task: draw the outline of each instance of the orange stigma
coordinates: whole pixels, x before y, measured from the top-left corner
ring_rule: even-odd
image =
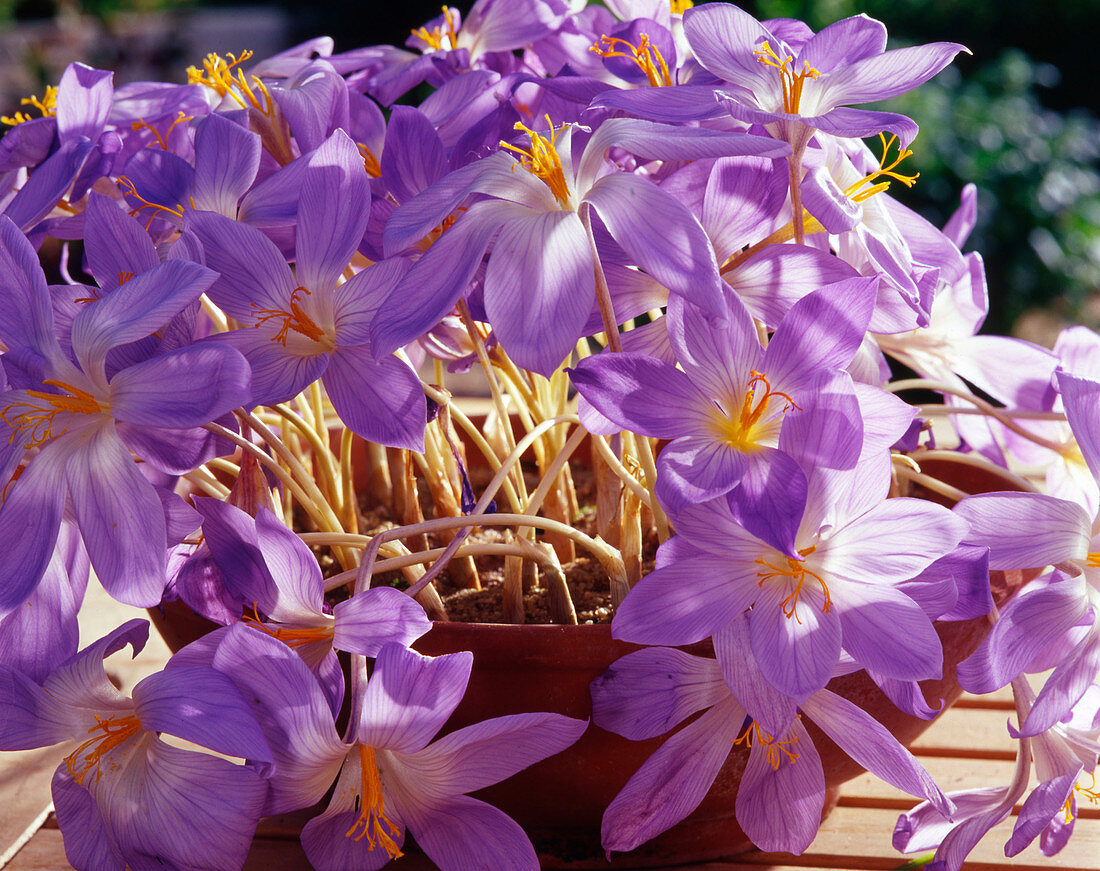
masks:
[[[802,72],[795,74],[791,68],[793,57],[789,56],[784,59],[780,58],[765,40],[754,53],[759,62],[777,69],[780,73],[782,85],[784,111],[789,114],[798,114],[800,102],[806,79],[815,79],[819,77],[819,71],[804,63]]]
[[[829,613],[832,603],[828,587],[820,575],[806,568],[804,564],[805,558],[814,552],[816,548],[812,546],[799,551],[801,559],[786,558],[787,567],[781,567],[767,561],[761,556],[753,561],[768,570],[757,572],[759,579],[758,586],[762,587],[766,580],[777,577],[791,577],[795,582],[794,590],[780,603],[784,614],[788,619],[793,617],[797,622],[802,623],[797,613],[799,598],[807,575],[816,580],[821,587],[824,595],[822,613]]]
[[[48,379],[42,383],[56,387],[64,392],[60,394],[34,390],[25,391],[28,396],[43,403],[14,402],[0,410],[0,419],[14,430],[8,441],[14,440],[16,432],[21,432],[29,440],[23,445],[26,449],[42,445],[64,434],[67,428],[54,433],[55,418],[58,413],[98,414],[105,411],[92,394],[57,380]]]
[[[359,841],[366,838],[370,852],[378,845],[393,859],[403,856],[394,838],[400,835],[400,829],[387,819],[384,813],[382,789],[379,771],[376,763],[374,748],[359,744],[362,792],[357,810],[359,815],[344,836]]]
[[[530,136],[530,149],[524,149],[501,140],[499,145],[521,156],[517,164],[545,182],[561,205],[568,206],[570,193],[559,156],[556,149],[556,140],[564,125],[555,130],[548,115],[544,116],[549,127],[549,138],[542,136],[529,128],[521,122],[516,122],[513,129],[525,131]]]
[[[379,158],[374,154],[368,146],[362,143],[357,143],[357,148],[364,160],[364,168],[367,174],[373,178],[377,178],[381,176],[381,171]]]
[[[741,405],[736,417],[717,404],[713,407],[711,416],[712,432],[715,438],[743,452],[752,452],[777,439],[783,416],[790,409],[801,410],[791,397],[784,392],[773,390],[765,374],[752,370]],[[772,408],[772,401],[780,398],[783,404],[779,409]],[[761,384],[764,388],[763,393],[757,390]],[[737,400],[732,398],[729,405],[734,405]]]
[[[333,636],[333,629],[332,625],[311,627],[294,627],[274,626],[261,622],[258,612],[258,604],[254,603],[252,615],[245,614],[242,619],[245,624],[277,639],[292,648],[319,641],[330,641]]]
[[[141,723],[134,715],[121,715],[103,719],[95,716],[96,724],[88,730],[91,737],[78,746],[64,761],[69,774],[73,776],[77,783],[82,784],[85,777],[92,768],[96,768],[95,779],[100,779],[102,757],[116,748],[144,729]]]
[[[897,141],[897,135],[891,135],[888,140],[882,132],[878,134],[883,147],[879,168],[846,188],[843,193],[856,202],[861,203],[878,193],[889,189],[891,178],[911,188],[919,177],[919,173],[908,176],[895,171],[898,165],[914,153],[910,150],[901,148],[899,143],[896,158],[887,165],[887,157],[889,150]],[[876,181],[885,176],[885,181]],[[862,189],[864,185],[871,185],[866,189]]]
[[[137,191],[133,182],[127,176],[118,176],[117,183],[123,188],[122,193],[139,201],[141,205],[129,211],[130,216],[135,216],[144,209],[151,208],[153,211],[146,225],[146,231],[150,226],[159,213],[170,214],[182,219],[183,215],[183,205],[178,203],[175,208],[154,203],[141,196]]]
[[[588,49],[602,57],[622,57],[633,61],[646,76],[651,87],[669,86],[672,84],[667,64],[657,47],[650,40],[647,34],[641,33],[637,47],[624,39],[603,35]]]
[[[300,295],[311,295],[310,290],[300,286],[292,291],[289,304],[290,308],[289,312],[276,309],[256,309],[257,320],[253,326],[257,328],[268,321],[283,318],[283,324],[272,340],[280,343],[286,348],[289,331],[292,330],[316,342],[321,342],[325,337],[324,331],[299,307],[298,300]]]
[[[797,736],[778,741],[771,735],[760,729],[756,723],[752,722],[742,735],[732,741],[735,745],[743,743],[750,749],[755,742],[764,745],[767,761],[775,771],[780,767],[784,756],[793,764],[801,754],[794,753],[789,747],[797,742]]]

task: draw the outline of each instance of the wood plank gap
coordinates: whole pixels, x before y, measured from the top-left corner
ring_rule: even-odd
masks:
[[[900,854],[893,857],[882,857],[842,856],[820,853],[804,853],[799,856],[787,854],[763,854],[749,853],[736,857],[737,861],[745,865],[771,867],[776,863],[777,857],[781,857],[783,863],[793,867],[821,867],[841,869],[848,871],[894,871],[907,860]]]
[[[1002,710],[1009,712],[1015,712],[1015,707],[1011,700],[989,699],[980,697],[959,699],[952,707],[954,708],[969,709]]]
[[[926,745],[919,748],[909,748],[913,755],[919,758],[924,757],[937,757],[979,759],[1014,762],[1017,756],[1013,751],[973,748],[962,748],[946,746],[930,746]]]

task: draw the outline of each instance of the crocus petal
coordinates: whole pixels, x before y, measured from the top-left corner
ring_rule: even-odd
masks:
[[[93,143],[83,136],[78,136],[64,142],[48,159],[38,166],[8,204],[3,212],[20,230],[29,231],[52,211],[69,190],[93,148]]]
[[[55,702],[71,709],[84,709],[80,715],[86,720],[90,720],[89,710],[114,709],[129,714],[133,709],[132,701],[117,690],[108,677],[104,667],[104,659],[130,645],[134,657],[144,648],[149,636],[149,621],[133,618],[83,649],[60,666],[43,682],[42,687]]]
[[[741,615],[714,634],[715,653],[723,676],[729,688],[748,714],[767,732],[773,735],[786,733],[797,713],[795,700],[773,688],[762,673],[752,652],[747,615]]]
[[[709,71],[726,81],[751,91],[762,90],[766,85],[768,72],[752,53],[763,41],[776,42],[772,34],[752,16],[735,6],[723,4],[719,6],[702,6],[688,10],[683,18],[684,31],[699,62]]]
[[[728,558],[699,552],[693,556],[678,560],[645,576],[630,592],[617,609],[612,625],[613,637],[641,644],[687,644],[702,640],[749,607],[757,599],[757,564],[741,566],[730,562]]]
[[[724,274],[724,279],[740,296],[751,313],[771,327],[777,326],[793,305],[807,294],[824,286],[856,277],[856,271],[839,257],[812,248],[790,244],[767,245],[731,271]]]
[[[787,601],[794,591],[792,584],[767,580],[761,588],[749,620],[751,648],[762,673],[775,688],[800,701],[824,687],[830,678],[840,655],[843,625],[835,612],[824,610],[824,595],[813,580],[804,579],[802,587],[794,601]]]
[[[271,756],[266,741],[254,715],[237,688],[229,678],[214,669],[200,666],[184,666],[151,674],[138,683],[132,691],[136,714],[147,730],[170,734],[214,751],[259,762],[271,762]]]
[[[43,354],[57,346],[57,340],[54,336],[54,318],[49,292],[36,252],[24,234],[5,216],[0,216],[0,299],[4,300],[0,308],[0,339],[9,347],[22,346],[34,349]]]
[[[803,46],[798,55],[799,62],[803,62],[822,73],[830,73],[835,69],[864,58],[882,55],[887,43],[887,30],[881,22],[861,14],[831,23],[817,33]]]
[[[348,429],[367,440],[384,445],[422,451],[427,412],[423,385],[410,366],[392,354],[376,360],[366,345],[350,348],[340,348],[333,354],[323,377],[323,382],[333,406]]]
[[[211,270],[192,262],[172,259],[133,278],[111,293],[85,306],[74,319],[71,333],[73,351],[85,372],[92,378],[103,377],[105,357],[108,351],[116,346],[143,338],[162,327],[176,314],[210,288],[217,277]]]
[[[1022,736],[1031,737],[1047,731],[1069,715],[1072,709],[1083,696],[1100,672],[1100,638],[1094,636],[1088,637],[1069,654],[1067,662],[1057,668],[1043,686],[1019,731]]]
[[[82,733],[84,725],[80,717],[75,715],[27,675],[5,665],[0,665],[0,701],[4,706],[5,716],[0,728],[0,751],[18,751],[50,746],[68,740]]]
[[[94,140],[101,133],[109,115],[113,94],[112,71],[95,69],[82,63],[71,63],[66,67],[58,86],[56,111],[59,138],[63,140],[81,135]]]
[[[674,648],[650,647],[620,657],[590,684],[593,724],[632,740],[642,740],[664,734],[691,715],[723,700],[729,693],[715,660],[696,656]]]
[[[65,503],[64,466],[68,457],[67,444],[56,444],[45,448],[26,466],[22,475],[11,484],[7,497],[0,508],[0,539],[6,543],[0,550],[0,576],[5,579],[0,588],[0,615],[5,615],[23,605],[46,571],[54,551]]]
[[[598,354],[584,359],[570,371],[570,376],[579,393],[602,414],[622,427],[651,437],[664,438],[680,438],[691,434],[696,410],[706,406],[707,399],[685,374],[672,365],[646,355],[623,352]]]
[[[114,599],[139,607],[151,607],[159,603],[166,583],[166,529],[164,511],[153,489],[137,469],[129,452],[111,428],[104,427],[90,433],[70,459],[66,472],[72,504],[84,543],[97,577]]]
[[[729,491],[740,483],[750,462],[746,455],[727,443],[720,442],[711,437],[694,436],[677,439],[663,450],[658,458],[658,473],[656,491],[662,506],[668,514],[675,516],[686,504],[706,502]],[[636,428],[634,432],[644,432]]]
[[[602,93],[590,103],[591,107],[623,110],[633,115],[663,122],[676,123],[687,121],[715,119],[727,115],[725,109],[716,102],[713,87],[682,85],[673,87],[656,89],[644,88],[629,90],[607,90],[605,86],[601,87]]]
[[[446,166],[446,158],[442,143],[435,128],[422,112],[410,106],[396,105],[391,108],[381,164],[382,180],[398,203],[406,202],[438,180]]]
[[[323,375],[330,362],[330,355],[326,353],[303,355],[291,352],[269,335],[253,329],[240,329],[217,334],[215,340],[229,344],[245,356],[251,369],[251,403],[257,405],[271,405],[291,399]]]
[[[1062,395],[1066,416],[1072,430],[1088,466],[1094,477],[1100,480],[1100,433],[1095,425],[1100,408],[1100,382],[1059,371],[1057,375],[1057,382]]]
[[[93,190],[89,195],[85,216],[85,268],[105,291],[120,285],[126,273],[141,273],[158,265],[160,261],[149,235],[138,221],[127,215],[117,202]]]
[[[1045,830],[1057,814],[1062,812],[1068,797],[1073,794],[1078,772],[1074,772],[1039,784],[1028,796],[1020,810],[1011,836],[1005,846],[1005,855],[1011,857],[1020,853],[1041,833]]]
[[[953,511],[969,522],[971,530],[966,537],[968,543],[987,546],[990,551],[990,568],[994,570],[1037,568],[1084,556],[1088,552],[1091,522],[1081,507],[1075,503],[1038,494],[1005,492],[970,496],[960,501]]]
[[[861,664],[889,677],[901,680],[921,680],[941,677],[943,652],[937,633],[919,605],[903,593],[891,587],[879,584],[846,584],[836,603],[843,631],[843,647]],[[894,640],[900,637],[906,639],[905,644],[897,644]]]
[[[321,615],[324,589],[320,567],[313,553],[298,536],[283,524],[270,509],[261,506],[255,518],[255,540],[273,581],[278,589],[278,598],[271,604],[267,614],[274,620],[287,623],[308,614]]]
[[[780,850],[800,854],[810,845],[817,833],[824,803],[825,784],[819,755],[803,725],[796,719],[785,737],[773,736],[775,742],[793,742],[780,749],[773,750],[755,735],[749,758],[738,792],[736,803],[737,821],[745,832],[760,849],[771,852]],[[782,752],[789,747],[792,755]]]
[[[912,795],[925,798],[944,814],[949,815],[954,809],[927,771],[906,748],[902,746],[883,725],[857,705],[829,690],[822,690],[805,701],[802,706],[804,712],[855,761],[884,781]]]
[[[822,80],[822,100],[834,104],[854,104],[882,100],[907,92],[931,78],[947,66],[959,52],[970,52],[963,46],[955,43],[941,42],[903,48],[864,58],[848,65]]]
[[[347,281],[335,288],[333,298],[335,341],[338,347],[364,345],[370,343],[370,324],[386,298],[411,267],[412,262],[404,257],[391,257],[359,272]]]
[[[51,792],[59,829],[61,830],[66,858],[72,867],[81,871],[100,869],[104,871],[126,871],[126,861],[115,842],[111,832],[105,826],[103,816],[92,795],[69,774],[63,766],[59,766],[51,782]]]
[[[334,648],[374,658],[386,642],[394,642],[407,646],[430,630],[431,623],[420,604],[400,591],[387,587],[379,587],[366,590],[336,605],[333,609],[335,624],[332,644]]]
[[[204,118],[197,127],[195,137],[195,172],[193,182],[191,208],[205,211],[213,211],[231,218],[236,218],[238,202],[248,190],[256,176],[260,162],[262,149],[260,136],[240,124],[231,121],[222,114],[212,113]]]
[[[467,651],[432,658],[423,656],[398,644],[387,644],[379,653],[364,696],[359,718],[358,741],[369,746],[413,754],[423,749],[446,721],[464,694],[472,665],[473,655]]]
[[[223,344],[207,344],[182,348],[123,369],[111,380],[111,413],[119,420],[141,425],[182,429],[202,425],[247,402],[249,397],[250,370],[244,357],[235,349]]]
[[[1025,669],[1051,643],[1073,627],[1079,625],[1090,616],[1083,576],[1069,577],[1056,570],[1050,575],[1031,582],[1006,605],[987,637],[972,655],[959,664],[957,671],[960,685],[969,692],[988,693],[1005,686]]]
[[[363,158],[344,130],[337,130],[314,153],[310,160],[303,182],[297,222],[296,265],[298,281],[305,287],[327,294],[350,261],[365,232],[370,203],[368,178],[363,168]]]
[[[275,585],[258,542],[255,521],[243,510],[221,500],[205,497],[194,497],[193,504],[203,519],[203,536],[205,544],[222,574],[231,596],[249,604],[254,604],[268,614],[278,609],[279,590]]]
[[[918,125],[905,115],[894,113],[847,107],[837,107],[822,115],[816,117],[803,119],[804,123],[814,128],[839,137],[865,138],[880,132],[887,132],[897,134],[901,148],[907,147],[915,138],[918,132]]]
[[[609,805],[604,814],[601,826],[601,842],[605,850],[627,852],[673,826],[694,810],[703,799],[728,756],[744,720],[744,712],[732,697],[728,697],[666,740],[631,778]]]
[[[477,871],[486,867],[515,869],[519,871],[537,871],[539,863],[529,839],[517,823],[497,808],[467,796],[450,796],[422,805],[401,804],[401,811],[407,825],[425,854],[440,868],[450,871]]]
[[[600,178],[585,195],[585,199],[598,213],[610,234],[641,268],[675,293],[682,295],[715,316],[723,317],[725,309],[714,252],[702,228],[686,206],[646,179],[625,173],[619,173]],[[654,220],[659,214],[663,220]]]
[[[797,461],[781,451],[770,448],[759,448],[747,455],[744,471],[738,486],[728,494],[727,501],[731,514],[750,533],[792,558],[796,558],[795,541],[806,503],[807,493],[807,478]]]

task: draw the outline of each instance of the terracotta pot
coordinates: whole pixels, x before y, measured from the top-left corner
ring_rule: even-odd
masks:
[[[464,698],[444,728],[445,733],[491,717],[534,711],[551,711],[579,718],[591,718],[590,682],[621,656],[639,647],[612,639],[609,625],[521,625],[438,623],[413,647],[428,656],[466,650],[474,652],[473,672]],[[600,824],[605,807],[665,738],[633,742],[592,725],[573,747],[475,795],[512,816],[530,836],[545,868],[606,868],[609,864],[600,845]],[[735,797],[749,752],[744,746],[735,746],[703,803],[681,823],[628,854],[615,854],[610,867],[639,868],[718,859],[755,849],[735,820]],[[927,701],[935,707],[942,698],[945,710],[963,693],[954,678],[957,664],[971,654],[989,631],[985,617],[968,621],[935,624],[944,649],[944,679],[921,683]],[[935,722],[909,716],[897,709],[863,672],[831,680],[828,688],[857,704],[877,718],[902,744],[909,744]],[[215,627],[178,601],[150,611],[152,620],[173,651]],[[971,493],[1019,489],[1004,477],[984,469],[947,460],[927,460],[921,468]],[[840,785],[864,772],[809,720],[806,725],[822,760],[827,792],[825,814],[835,805]],[[1001,606],[1027,580],[1021,572],[992,572],[990,580],[994,600]],[[914,494],[949,505],[950,499],[918,489]],[[700,644],[692,652],[707,653]]]

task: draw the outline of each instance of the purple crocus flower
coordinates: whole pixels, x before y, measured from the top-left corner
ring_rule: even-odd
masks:
[[[10,486],[0,514],[0,540],[10,543],[0,554],[0,613],[7,613],[24,602],[36,586],[51,558],[65,506],[71,507],[96,574],[112,596],[131,604],[147,607],[158,603],[165,584],[165,555],[169,530],[161,498],[136,467],[118,424],[156,431],[200,426],[234,408],[248,397],[248,363],[232,347],[211,345],[184,347],[108,373],[105,360],[112,349],[144,337],[163,326],[211,285],[216,274],[194,263],[173,259],[135,277],[103,298],[89,302],[73,320],[71,335],[72,359],[64,353],[56,337],[50,295],[30,242],[7,219],[0,217],[1,296],[0,339],[9,349],[2,360],[13,388],[0,395],[0,409],[9,451],[39,448]]]
[[[728,298],[729,310],[721,327],[712,326],[702,312],[689,303],[671,300],[665,323],[681,370],[664,361],[634,353],[605,353],[584,359],[571,372],[571,379],[584,399],[615,424],[646,436],[673,440],[658,456],[657,492],[666,510],[675,515],[685,505],[707,501],[731,492],[740,517],[784,515],[800,511],[805,487],[789,486],[785,494],[778,483],[804,478],[796,461],[778,450],[785,413],[802,408],[821,386],[821,374],[841,374],[862,341],[873,306],[877,279],[857,279],[820,289],[795,304],[765,349],[760,345],[754,321],[737,296]],[[838,437],[853,450],[829,457],[841,468],[854,466],[863,437],[856,397],[849,396],[849,431]],[[843,387],[836,386],[837,402],[842,402]]]
[[[362,155],[344,132],[338,130],[309,158],[298,214],[295,269],[293,273],[276,246],[256,229],[210,212],[189,212],[184,226],[194,230],[202,243],[207,263],[223,274],[210,290],[211,299],[244,327],[215,337],[242,351],[252,365],[253,404],[272,404],[290,399],[320,377],[334,407],[348,428],[372,442],[422,451],[427,406],[420,381],[408,365],[392,355],[377,360],[370,347],[369,327],[382,298],[404,273],[407,264],[400,258],[369,267],[338,285],[364,234],[370,199]]]
[[[632,261],[675,293],[691,299],[715,316],[724,312],[715,256],[704,233],[686,207],[647,179],[633,173],[614,171],[604,155],[612,145],[649,158],[676,160],[736,154],[783,156],[788,147],[769,138],[613,118],[594,131],[575,163],[573,141],[580,131],[569,125],[543,133],[518,125],[530,138],[529,147],[511,146],[450,174],[397,210],[385,228],[386,254],[405,252],[448,218],[474,192],[493,197],[473,204],[432,244],[385,301],[385,315],[371,326],[377,353],[391,352],[436,326],[462,296],[492,243],[484,281],[484,310],[500,342],[519,365],[549,376],[579,340],[595,304],[594,256],[580,212],[593,209]],[[658,227],[653,215],[666,216]]]
[[[270,767],[271,757],[264,737],[239,691],[225,675],[208,667],[179,667],[148,676],[134,687],[131,699],[114,688],[103,667],[103,659],[129,645],[139,653],[148,637],[148,622],[137,620],[126,623],[56,668],[39,684],[17,671],[0,665],[0,704],[6,712],[0,727],[0,750],[33,749],[71,740],[81,742],[58,767],[51,788],[68,861],[80,871],[122,871],[125,867],[191,869],[200,867],[228,871],[242,867],[268,787],[256,769],[211,755],[170,746],[158,736],[162,732],[229,756],[247,758],[262,770]]]
[[[588,723],[553,713],[528,713],[495,718],[471,725],[431,741],[463,697],[474,657],[467,651],[429,659],[392,642],[381,649],[357,712],[356,742],[342,765],[335,792],[326,811],[306,824],[301,839],[308,858],[321,871],[378,869],[399,853],[406,827],[414,835],[420,848],[444,871],[473,871],[478,868],[538,869],[538,862],[528,838],[514,821],[499,810],[466,794],[493,784],[575,743]]]
[[[622,657],[592,684],[593,722],[634,741],[657,737],[698,712],[702,714],[671,736],[635,773],[605,811],[601,834],[605,850],[628,851],[673,826],[698,806],[736,743],[751,748],[736,800],[737,821],[761,850],[800,853],[811,844],[819,825],[825,790],[820,758],[792,700],[770,690],[750,655],[746,621],[742,617],[715,638],[718,661],[667,648],[649,648]],[[951,806],[923,767],[879,722],[854,704],[823,688],[802,701],[801,711],[855,760],[886,781],[948,812]]]

